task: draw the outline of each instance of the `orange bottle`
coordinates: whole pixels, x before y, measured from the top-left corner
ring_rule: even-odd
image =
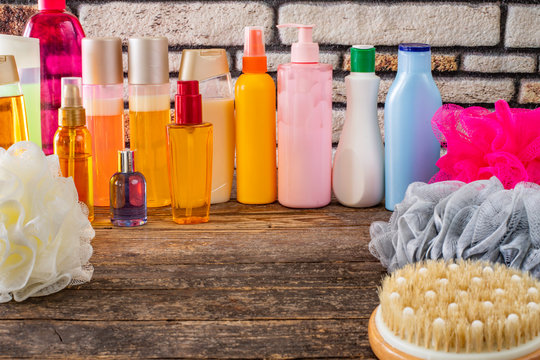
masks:
[[[235,90],[236,116],[236,165],[237,187],[237,200],[242,203],[251,204],[263,204],[275,202],[277,196],[276,179],[276,91],[274,81],[267,73],[267,60],[265,54],[263,35],[263,28],[259,26],[245,27],[245,43],[243,61],[243,73],[237,80]]]
[[[117,171],[117,152],[125,148],[124,137],[123,82],[122,53],[121,40],[117,38],[83,38],[82,43],[82,70],[83,92],[83,104],[86,111],[86,119],[92,138],[94,189],[94,204],[98,206],[109,206],[109,180]]]
[[[213,139],[213,124],[202,122],[202,102],[199,90],[198,81],[178,81],[178,93],[175,100],[175,123],[167,125],[168,161],[173,220],[180,224],[193,224],[207,222],[209,218],[209,211],[211,200]]]

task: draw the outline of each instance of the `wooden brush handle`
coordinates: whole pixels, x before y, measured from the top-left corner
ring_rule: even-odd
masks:
[[[370,345],[377,358],[381,360],[423,360],[423,359],[412,356],[401,351],[393,347],[387,343],[385,341],[377,329],[375,321],[375,317],[378,307],[373,312],[370,318],[368,328],[368,334]],[[514,360],[540,360],[540,348],[536,352],[527,355]]]

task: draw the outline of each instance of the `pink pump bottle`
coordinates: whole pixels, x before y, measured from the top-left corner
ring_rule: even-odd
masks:
[[[280,204],[293,208],[316,208],[326,206],[331,200],[332,125],[332,65],[319,63],[319,51],[318,44],[312,42],[313,25],[284,24],[277,27],[294,27],[299,29],[299,42],[292,44],[291,63],[279,65],[277,78],[278,90],[278,200]]]
[[[76,17],[66,12],[66,0],[38,0],[38,7],[39,13],[30,18],[26,26],[24,36],[40,39],[41,69],[41,134],[43,151],[48,155],[53,153],[54,135],[58,127],[58,110],[61,105],[61,77],[81,77],[81,40],[85,35],[81,25]]]

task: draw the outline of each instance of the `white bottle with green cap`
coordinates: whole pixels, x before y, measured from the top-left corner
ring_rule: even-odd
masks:
[[[384,193],[384,153],[377,115],[377,102],[380,79],[375,73],[375,50],[374,46],[356,45],[351,48],[351,74],[345,77],[346,92],[347,98],[346,117],[334,160],[332,185],[334,193],[338,201],[345,206],[354,207],[368,207],[377,205],[382,201]]]

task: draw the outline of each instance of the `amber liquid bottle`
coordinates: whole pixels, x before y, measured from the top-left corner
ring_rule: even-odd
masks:
[[[7,149],[16,142],[28,140],[28,133],[25,106],[14,56],[8,55],[0,55],[0,147]]]
[[[213,125],[209,123],[202,123],[202,104],[197,81],[178,81],[178,93],[175,100],[175,122],[167,125],[168,161],[170,189],[171,195],[173,220],[180,224],[192,224],[208,222],[211,197],[213,137]]]
[[[79,201],[83,202],[88,208],[88,220],[94,221],[93,192],[92,151],[92,144],[90,132],[86,127],[85,111],[82,106],[81,93],[81,78],[61,78],[62,90],[62,105],[59,111],[59,126],[54,137],[54,152],[59,158],[60,168],[63,176],[73,178],[79,197]]]

